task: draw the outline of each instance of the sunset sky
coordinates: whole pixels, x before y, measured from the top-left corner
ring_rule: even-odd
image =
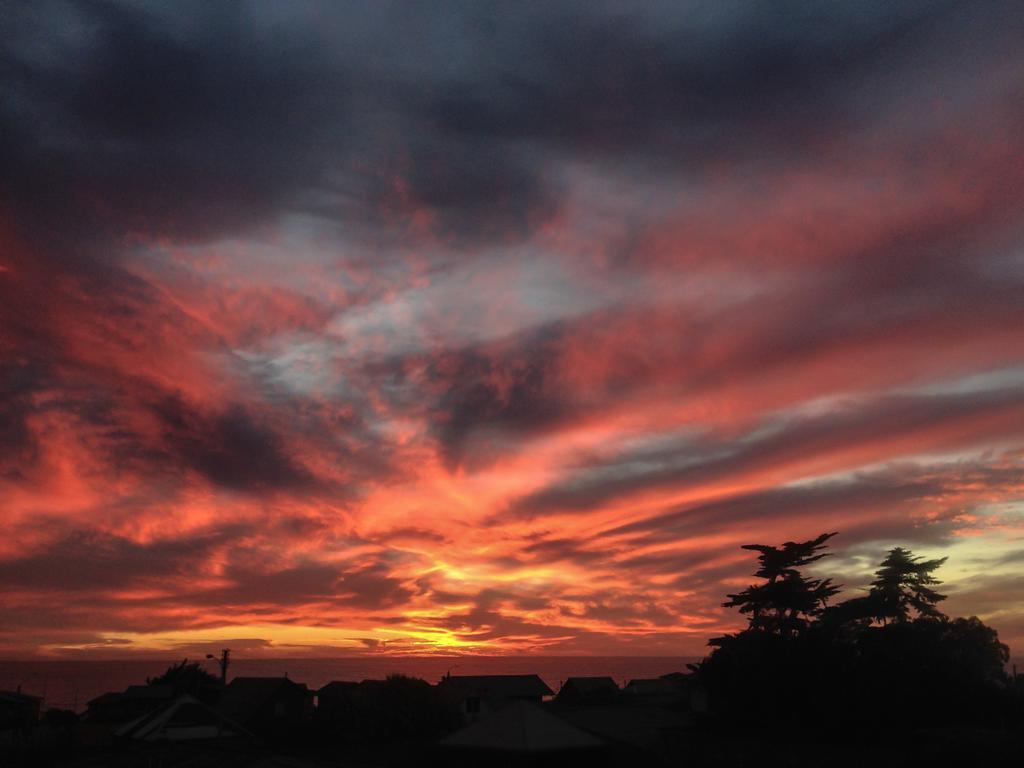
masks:
[[[623,3],[3,3],[0,80],[0,658],[177,655],[229,646],[248,657],[430,652],[701,655],[708,638],[743,625],[723,595],[751,583],[755,558],[738,546],[839,533],[822,567],[855,596],[890,546],[950,559],[941,571],[947,614],[981,616],[1020,655],[1024,644],[1024,20],[1017,2],[766,3],[711,1]]]

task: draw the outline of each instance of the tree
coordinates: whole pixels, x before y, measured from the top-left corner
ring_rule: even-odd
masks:
[[[999,723],[1005,714],[1004,706],[1011,703],[1009,679],[1004,667],[1009,657],[1009,648],[1000,642],[996,630],[975,618],[918,617],[904,621],[894,621],[882,626],[863,626],[856,635],[856,677],[847,692],[862,703],[861,711],[879,728],[895,722],[908,729],[941,725]]]
[[[969,618],[958,618],[943,623],[944,632],[943,639],[949,658],[948,666],[953,674],[958,675],[962,680],[979,684],[1007,685],[1010,679],[1006,671],[1006,666],[1010,659],[1010,648],[1000,641],[996,630],[984,624],[979,618],[973,616]]]
[[[809,621],[820,614],[829,599],[839,591],[839,587],[832,584],[832,579],[808,579],[800,572],[800,568],[826,557],[827,541],[837,533],[824,533],[814,539],[802,542],[786,542],[780,547],[759,544],[745,545],[741,548],[760,552],[758,559],[761,566],[754,575],[765,580],[764,584],[750,586],[741,592],[727,595],[729,600],[723,603],[723,607],[735,607],[745,614],[749,614],[749,629],[787,636],[802,633]]]
[[[201,667],[198,662],[189,662],[187,658],[176,664],[172,664],[162,675],[147,679],[147,685],[165,685],[172,686],[176,693],[187,693],[209,703],[216,700],[220,692],[221,684],[219,679]]]
[[[925,561],[908,550],[897,547],[890,550],[877,572],[868,596],[874,617],[885,623],[889,620],[904,622],[909,620],[912,607],[920,617],[945,618],[935,606],[947,597],[935,591],[930,587],[943,583],[931,574],[947,561],[946,557]]]
[[[713,650],[694,670],[709,699],[713,715],[732,733],[808,734],[807,744],[823,732],[843,740],[869,732],[897,744],[919,729],[952,726],[1002,727],[1009,722],[1020,722],[1024,701],[1004,669],[1010,654],[995,630],[976,618],[946,618],[935,607],[944,598],[932,588],[940,582],[933,575],[946,558],[926,560],[901,547],[891,550],[880,565],[870,592],[827,607],[826,602],[837,590],[828,579],[805,579],[799,569],[822,558],[832,533],[808,541],[775,546],[747,545],[760,554],[757,576],[765,581],[730,597],[725,606],[737,607],[751,618],[747,630],[710,640]],[[760,755],[750,763],[770,764]]]

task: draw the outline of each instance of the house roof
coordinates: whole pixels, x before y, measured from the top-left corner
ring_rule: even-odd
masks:
[[[533,753],[563,750],[590,749],[602,746],[603,741],[526,701],[516,701],[507,707],[476,722],[442,740],[443,746],[461,749],[478,749],[509,752],[528,752]]]
[[[293,681],[286,677],[235,677],[225,689],[225,696],[245,694],[250,697],[271,697],[280,691],[297,689],[308,693],[307,685]]]
[[[93,707],[100,704],[112,703],[113,702],[120,701],[122,694],[119,692],[105,692],[95,697],[87,702],[87,707]]]
[[[553,695],[553,691],[540,677],[534,674],[523,675],[447,676],[439,683],[439,687],[468,696],[478,696],[486,698],[505,698],[538,697]]]
[[[623,690],[627,693],[643,695],[674,694],[679,692],[679,687],[670,680],[659,678],[653,679],[634,679],[629,681],[627,685]]]
[[[667,674],[661,675],[658,679],[670,682],[679,686],[685,686],[694,682],[696,678],[693,673],[673,672]]]
[[[160,684],[161,685],[132,685],[121,692],[106,692],[90,700],[87,704],[91,707],[103,704],[114,704],[126,701],[146,701],[150,702],[169,701],[175,696],[175,690],[173,686]]]
[[[311,694],[305,684],[297,683],[285,677],[235,677],[225,689],[218,708],[227,715],[243,721],[266,703],[283,693],[296,693]]]
[[[168,706],[144,715],[122,726],[114,733],[119,737],[143,741],[188,741],[226,737],[252,737],[251,733],[216,710],[191,696],[184,694],[174,699]]]
[[[689,713],[679,712],[657,707],[646,706],[640,707],[609,706],[605,707],[590,707],[567,710],[563,714],[567,721],[612,743],[627,744],[644,749],[656,749],[664,743],[666,733],[677,732],[693,726],[693,718]]]
[[[562,686],[563,691],[566,687],[571,686],[581,693],[594,693],[619,692],[619,687],[611,677],[569,677]]]
[[[161,684],[155,685],[129,685],[121,695],[125,699],[140,699],[144,700],[163,699],[172,699],[175,695],[175,689],[173,685]]]
[[[350,692],[359,688],[361,683],[350,681],[331,681],[323,686],[317,691],[318,695],[346,693]]]
[[[22,705],[37,704],[41,702],[43,698],[22,693],[18,691],[0,691],[0,700],[11,704]]]

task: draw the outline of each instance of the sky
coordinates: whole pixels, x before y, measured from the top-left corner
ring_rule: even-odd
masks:
[[[332,656],[374,653],[701,655],[709,638],[744,625],[721,601],[751,582],[756,562],[740,545],[801,540],[834,530],[833,556],[816,565],[857,596],[889,547],[950,558],[940,571],[949,615],[981,616],[1018,655],[1024,648],[1024,18],[1017,3],[902,2],[260,3],[43,2],[2,4],[0,75],[0,657],[102,658],[231,648],[246,656]]]

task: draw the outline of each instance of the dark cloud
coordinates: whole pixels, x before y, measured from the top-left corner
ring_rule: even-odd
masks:
[[[324,564],[306,564],[288,568],[258,567],[255,563],[231,565],[224,575],[231,585],[191,592],[174,600],[217,607],[225,610],[232,607],[256,610],[263,605],[278,621],[282,606],[296,607],[318,605],[323,609],[342,606],[370,612],[383,610],[402,604],[413,595],[413,591],[405,587],[402,580],[391,576],[389,568],[379,562],[348,568]]]
[[[703,162],[726,151],[751,155],[784,149],[793,151],[833,132],[837,123],[856,124],[858,117],[842,99],[854,78],[876,74],[883,60],[902,45],[920,45],[921,28],[936,21],[936,9],[920,5],[893,11],[881,6],[866,8],[858,25],[843,14],[826,14],[804,7],[761,9],[753,5],[737,15],[709,8],[703,19],[677,17],[670,13],[580,12],[580,7],[562,7],[528,27],[495,17],[488,32],[498,51],[479,72],[467,72],[464,80],[437,94],[430,112],[443,129],[464,135],[551,142],[574,154],[621,152],[654,155],[661,163],[667,159]]]
[[[1019,597],[1024,590],[1024,578],[1016,574],[978,576],[965,585],[947,584],[940,588],[943,592],[949,592],[949,602],[943,605],[944,610],[953,611],[961,611],[971,614],[991,614],[1007,609],[1007,606],[1017,606]],[[1017,628],[1022,626],[1024,618],[1018,610],[1013,610],[1017,615],[1012,617]]]
[[[569,396],[552,379],[552,366],[556,351],[549,338],[550,330],[535,334],[532,341],[506,352],[471,348],[447,354],[431,363],[431,374],[442,391],[438,398],[433,420],[442,451],[450,465],[457,465],[463,460],[467,441],[477,432],[485,433],[484,444],[474,443],[474,461],[486,463],[486,433],[490,432],[490,439],[500,439],[502,433],[522,434],[553,427],[574,407]]]
[[[274,647],[273,641],[261,638],[237,638],[230,638],[231,650],[237,656],[256,656]],[[224,641],[214,641],[212,642],[184,642],[176,644],[176,651],[181,654],[187,654],[191,657],[203,658],[207,654],[214,654],[219,656],[224,646]]]
[[[36,447],[34,437],[27,422],[28,416],[32,409],[30,393],[38,386],[39,380],[29,365],[14,364],[0,365],[0,476],[16,481],[21,475],[23,467],[31,464]]]
[[[507,615],[498,610],[476,607],[469,612],[451,615],[440,619],[429,620],[430,624],[453,632],[462,639],[473,642],[481,642],[489,640],[527,639],[541,639],[577,636],[578,631],[554,624],[536,622]]]
[[[412,132],[427,131],[429,139],[393,146],[385,145],[377,149],[381,154],[376,173],[353,180],[364,204],[344,208],[345,215],[379,227],[373,236],[380,242],[402,242],[402,236],[434,235],[448,247],[459,249],[518,242],[555,215],[559,206],[554,183],[536,170],[541,159],[528,151],[481,141],[455,141],[443,135],[429,134],[430,128],[415,116],[408,116]],[[330,217],[333,211],[324,208],[320,213]]]
[[[425,528],[414,526],[404,526],[387,530],[373,536],[373,540],[385,543],[401,542],[405,540],[416,542],[439,544],[450,540],[447,536],[439,532]]]
[[[583,564],[591,563],[598,564],[608,559],[609,553],[600,551],[596,551],[588,547],[588,543],[566,538],[547,538],[524,545],[521,550],[524,554],[533,556],[543,562],[554,562],[565,560]]]
[[[789,3],[502,4],[453,2],[354,6],[88,1],[6,6],[0,46],[0,480],[15,542],[0,563],[5,630],[45,644],[121,645],[94,632],[216,628],[240,620],[346,629],[412,628],[470,641],[627,650],[630,636],[661,649],[722,622],[721,593],[750,568],[735,543],[781,530],[780,540],[839,528],[848,557],[830,560],[854,578],[865,551],[883,540],[947,547],[962,528],[984,530],[985,504],[1019,498],[1020,468],[1005,456],[951,463],[935,453],[1019,442],[1024,430],[1019,372],[1024,280],[1020,251],[1020,13],[1014,3],[864,3],[849,9]],[[1014,601],[1012,579],[955,592],[965,610],[997,612]],[[641,499],[649,519],[610,520],[615,505]],[[512,586],[489,573],[541,573]],[[449,577],[462,558],[472,579]],[[622,627],[621,639],[586,626]],[[509,462],[498,483],[487,472]]]
[[[6,169],[3,195],[24,223],[34,222],[39,231],[60,222],[57,238],[65,264],[74,251],[101,254],[127,235],[199,242],[262,226],[285,213],[300,211],[343,220],[351,230],[384,224],[401,230],[404,218],[427,211],[431,229],[449,242],[502,239],[548,217],[555,204],[524,151],[492,142],[451,141],[431,130],[414,95],[435,73],[377,73],[351,52],[359,40],[326,42],[315,25],[268,24],[260,9],[190,4],[176,20],[158,8],[99,2],[72,6],[51,3],[17,10],[12,16],[4,42],[5,90],[13,95],[0,114],[8,138],[0,157]],[[368,233],[376,243],[395,238],[380,231]],[[347,35],[359,35],[361,22],[354,17]]]
[[[843,542],[897,538],[934,544],[948,541],[952,526],[952,521],[939,519],[926,523],[915,521],[902,510],[896,513],[902,505],[935,496],[944,489],[943,484],[867,476],[853,481],[826,483],[740,494],[705,504],[687,505],[650,519],[614,528],[609,534],[643,534],[632,541],[634,545],[662,543],[751,526],[770,526],[773,521],[784,521],[791,530],[817,531],[837,526],[837,520],[873,510],[889,510],[893,515],[882,520],[866,519],[843,527]],[[633,567],[650,563],[650,557],[627,560],[623,565]],[[679,560],[679,569],[687,568],[688,560]],[[708,552],[695,556],[699,562],[709,556]]]
[[[226,528],[218,531],[194,534],[186,538],[161,540],[148,544],[142,544],[129,539],[94,530],[71,531],[36,553],[0,562],[0,579],[7,588],[27,588],[46,591],[92,593],[98,590],[115,592],[144,586],[179,588],[181,580],[190,577],[207,565],[215,552],[226,547],[238,533],[236,529]]]
[[[5,143],[6,191],[21,213],[51,225],[59,221],[62,237],[122,237],[129,232],[193,241],[253,225],[289,205],[316,180],[322,165],[319,152],[330,152],[343,138],[348,99],[346,78],[309,39],[291,39],[284,33],[263,37],[248,23],[243,8],[192,7],[194,25],[185,33],[154,12],[110,3],[91,3],[74,6],[44,5],[21,9],[12,17],[4,47],[10,99],[2,116],[12,139]]]
[[[619,596],[612,602],[592,602],[586,606],[581,615],[586,618],[606,622],[615,625],[629,627],[640,625],[651,625],[666,627],[678,624],[678,617],[674,612],[642,599],[629,599],[629,596]]]
[[[1022,394],[1017,388],[977,393],[894,396],[859,405],[840,405],[823,415],[793,419],[769,426],[766,435],[743,440],[687,439],[680,445],[622,455],[588,468],[582,476],[531,494],[516,502],[506,514],[530,517],[552,512],[587,511],[627,494],[663,487],[683,489],[728,478],[733,475],[769,469],[792,462],[808,461],[812,457],[825,457],[829,453],[892,440],[907,440],[919,435],[932,435],[932,445],[983,441],[990,430],[1020,429]]]
[[[261,425],[241,405],[229,406],[222,413],[208,414],[195,411],[179,399],[170,396],[153,406],[165,427],[160,440],[178,462],[201,473],[214,483],[230,488],[249,491],[282,489],[311,488],[317,484],[312,475],[286,452],[279,436],[265,426]]]
[[[338,583],[338,600],[346,605],[368,610],[377,610],[403,604],[413,595],[413,591],[405,587],[403,581],[390,575],[390,570],[385,564],[373,564],[345,572]]]
[[[240,554],[239,545],[252,530],[242,525],[179,539],[167,539],[145,544],[95,531],[77,530],[49,543],[34,554],[0,562],[0,576],[9,594],[7,605],[12,619],[37,628],[45,626],[46,607],[35,603],[19,606],[14,596],[24,590],[60,595],[61,612],[54,613],[52,626],[89,626],[91,612],[103,604],[108,610],[119,605],[125,612],[115,623],[119,630],[145,631],[173,628],[179,620],[175,612],[184,607],[227,610],[244,610],[287,623],[281,607],[292,610],[313,604],[324,608],[341,606],[369,612],[380,611],[403,604],[414,594],[380,562],[347,567],[311,563],[278,569],[268,562],[261,567]],[[211,573],[217,561],[229,563],[215,579],[227,585],[197,589],[192,582],[198,573]],[[200,625],[217,626],[219,620],[198,620]],[[155,590],[150,595],[138,596],[139,589]]]
[[[275,24],[268,8],[187,4],[175,19],[158,7],[98,2],[71,6],[49,2],[13,12],[3,49],[6,85],[5,195],[23,216],[60,224],[63,238],[100,234],[118,239],[130,231],[192,242],[259,225],[286,211],[303,210],[368,224],[427,210],[438,233],[449,242],[501,242],[548,219],[557,207],[556,187],[537,144],[575,157],[612,152],[705,163],[717,156],[791,155],[874,116],[872,109],[850,97],[862,85],[885,81],[893,64],[921,66],[915,55],[967,20],[975,38],[1000,34],[994,19],[986,27],[955,4],[873,5],[852,16],[793,6],[769,13],[755,6],[685,15],[664,7],[613,11],[566,5],[541,10],[454,6],[413,14],[400,7],[342,12],[328,7]],[[411,45],[370,53],[365,46],[380,26]]]
[[[281,605],[299,605],[318,600],[325,600],[333,596],[340,571],[333,566],[309,564],[277,570],[272,567],[257,570],[251,567],[234,565],[227,569],[224,575],[230,586],[202,591],[192,596],[191,600],[209,605],[227,606],[273,606],[276,612]]]

